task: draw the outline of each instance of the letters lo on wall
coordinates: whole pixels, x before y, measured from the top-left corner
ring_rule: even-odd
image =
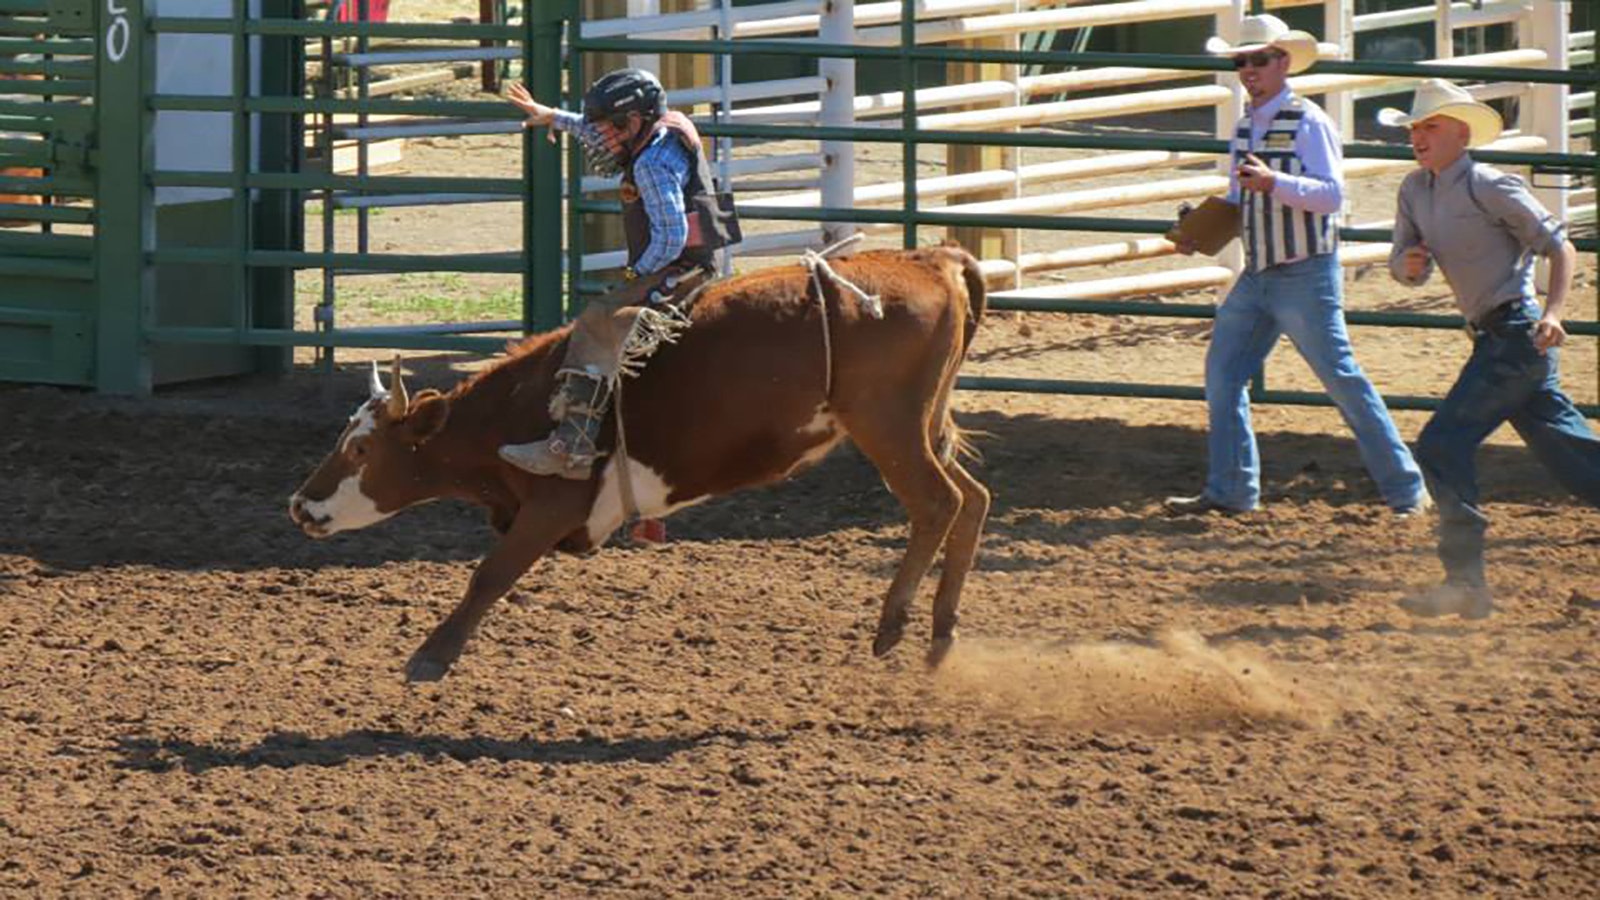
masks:
[[[128,49],[131,32],[131,28],[127,16],[126,0],[106,0],[106,10],[110,19],[105,32],[104,47],[108,60],[113,63],[120,63]]]

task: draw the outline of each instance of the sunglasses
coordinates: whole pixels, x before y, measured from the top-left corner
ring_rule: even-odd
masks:
[[[1286,56],[1282,53],[1273,51],[1261,51],[1232,57],[1233,64],[1236,69],[1242,69],[1248,67],[1263,68],[1268,66],[1275,61]]]

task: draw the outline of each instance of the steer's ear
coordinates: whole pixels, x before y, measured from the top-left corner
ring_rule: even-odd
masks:
[[[450,410],[450,401],[441,393],[432,389],[425,389],[417,394],[411,403],[403,424],[409,438],[415,444],[421,444],[436,435],[444,426],[448,418]]]

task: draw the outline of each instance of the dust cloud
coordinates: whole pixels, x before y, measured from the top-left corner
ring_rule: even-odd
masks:
[[[1244,726],[1328,727],[1341,710],[1328,685],[1313,688],[1302,676],[1276,672],[1254,648],[1242,646],[1214,647],[1193,631],[1168,631],[1153,646],[1112,642],[1068,645],[986,639],[960,640],[934,675],[935,686],[948,699],[977,707],[984,714],[1074,727],[1125,729],[1161,733],[1223,729]]]

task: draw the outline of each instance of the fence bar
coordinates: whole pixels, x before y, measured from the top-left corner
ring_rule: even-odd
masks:
[[[438,176],[372,176],[284,173],[253,173],[245,180],[248,187],[260,189],[295,190],[329,190],[406,193],[455,193],[461,190],[461,179]],[[152,186],[170,186],[226,188],[230,184],[227,173],[184,170],[166,170],[152,173],[149,177]],[[474,179],[473,186],[477,192],[520,197],[524,193],[523,183],[518,179]],[[0,188],[6,187],[4,180],[0,180]]]
[[[22,220],[69,224],[91,224],[94,220],[94,211],[86,207],[46,206],[37,205],[0,203],[0,219]]]
[[[468,254],[391,254],[252,250],[244,256],[244,264],[253,268],[333,269],[382,272],[411,272],[434,271],[492,273],[521,273],[526,264],[522,254],[499,252]],[[232,249],[196,248],[153,249],[148,255],[149,261],[160,264],[222,265],[234,262]]]
[[[146,330],[145,337],[151,343],[245,344],[252,346],[301,346],[325,348],[366,348],[463,351],[488,354],[500,352],[505,348],[506,339],[502,337],[476,337],[461,335],[397,334],[381,332],[374,333],[338,329],[314,332],[273,329],[247,329],[188,327],[154,327]]]
[[[406,23],[357,21],[345,22],[280,19],[257,19],[246,24],[246,33],[252,36],[269,36],[315,38],[397,38],[446,40],[453,39],[481,39],[516,41],[524,36],[521,27],[514,25],[445,23]],[[176,34],[229,34],[227,19],[155,16],[149,18],[147,27],[150,32]],[[537,0],[536,5],[547,6],[549,0]]]

